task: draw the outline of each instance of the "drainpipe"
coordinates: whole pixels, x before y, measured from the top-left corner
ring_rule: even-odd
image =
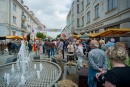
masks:
[[[11,35],[11,0],[9,0],[9,35]]]

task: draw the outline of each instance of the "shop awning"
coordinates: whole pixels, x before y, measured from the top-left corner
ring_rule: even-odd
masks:
[[[19,36],[6,36],[6,39],[21,39],[21,37]]]
[[[80,38],[80,35],[73,35],[73,38]]]
[[[43,40],[40,38],[35,38],[35,40]]]
[[[93,37],[119,37],[126,36],[130,36],[130,29],[109,29],[96,35]]]

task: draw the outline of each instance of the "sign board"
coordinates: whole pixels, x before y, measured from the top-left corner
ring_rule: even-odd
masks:
[[[61,29],[48,28],[43,29],[44,32],[61,32]]]

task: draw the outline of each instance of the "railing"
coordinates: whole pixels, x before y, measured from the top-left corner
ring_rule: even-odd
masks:
[[[22,20],[26,20],[26,16],[24,15],[22,15],[21,18]]]

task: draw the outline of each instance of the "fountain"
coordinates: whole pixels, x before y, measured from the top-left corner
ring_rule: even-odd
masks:
[[[37,78],[40,79],[40,71],[37,71]]]
[[[24,75],[22,73],[21,80],[21,85],[24,85],[26,81]]]
[[[7,85],[9,85],[10,81],[10,75],[11,74],[7,73]]]
[[[56,82],[57,82],[61,75],[61,68],[56,64],[50,61],[43,60],[33,61],[30,59],[30,55],[27,50],[25,44],[24,46],[24,41],[21,41],[21,45],[20,49],[18,53],[16,64],[15,63],[3,65],[4,66],[0,66],[0,69],[3,71],[0,71],[0,76],[1,74],[3,78],[4,76],[4,80],[0,78],[0,83],[2,87],[8,86],[13,87],[20,87],[21,85],[25,87],[32,87],[36,86],[41,87],[41,86],[46,87],[50,87],[54,85],[55,83]]]

